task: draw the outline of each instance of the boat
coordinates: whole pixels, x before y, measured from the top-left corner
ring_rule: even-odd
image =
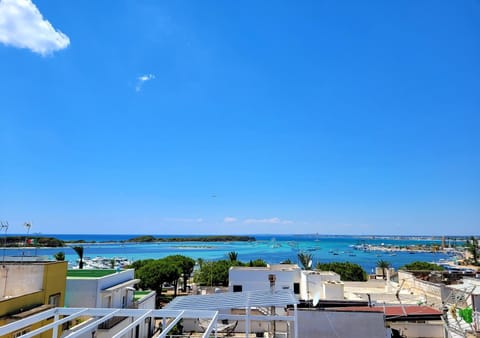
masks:
[[[124,257],[109,257],[97,256],[93,258],[89,257],[83,257],[83,269],[111,269],[124,268],[133,262]],[[77,263],[80,261],[77,259]]]
[[[272,238],[271,242],[270,243],[270,247],[273,248],[277,248],[281,247],[281,244],[278,243],[275,238]]]

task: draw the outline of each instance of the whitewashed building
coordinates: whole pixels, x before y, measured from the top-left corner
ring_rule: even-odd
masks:
[[[139,292],[133,287],[141,281],[134,278],[134,269],[120,270],[83,270],[68,270],[67,274],[65,306],[72,308],[91,308],[114,309],[137,309],[150,310],[155,309],[155,291]],[[84,338],[90,337],[103,338],[111,337],[132,323],[134,317],[130,316],[114,316],[91,328],[78,336]],[[140,326],[130,333],[131,337],[148,337],[150,333],[154,331],[154,323],[150,322]],[[83,326],[89,327],[89,323],[95,322],[95,318],[86,319],[79,325],[73,325],[76,323],[69,323],[64,334],[67,336],[73,333],[73,327],[75,332],[81,330]]]
[[[272,289],[276,291],[285,290],[291,290],[296,295],[297,299],[310,300],[316,298],[325,299],[329,297],[332,299],[343,299],[343,284],[340,280],[340,276],[336,273],[328,271],[322,271],[302,270],[297,264],[279,264],[275,265],[269,265],[266,267],[231,267],[229,271],[229,291],[236,292],[270,290]]]
[[[111,270],[88,270],[80,269],[78,270],[68,270],[67,274],[65,306],[70,307],[103,308],[127,308],[132,306],[134,301],[134,286],[141,281],[134,278],[134,269],[129,269],[121,271]]]

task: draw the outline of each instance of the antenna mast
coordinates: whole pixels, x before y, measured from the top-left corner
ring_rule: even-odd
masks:
[[[8,221],[1,221],[0,224],[0,229],[5,231],[4,243],[3,258],[3,262],[5,262],[6,249],[7,243],[7,233],[9,225]]]

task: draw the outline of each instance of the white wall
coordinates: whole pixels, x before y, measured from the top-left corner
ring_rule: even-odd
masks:
[[[269,275],[272,274],[276,276],[275,285],[275,290],[288,289],[294,291],[293,287],[294,283],[299,283],[300,289],[300,293],[299,298],[304,299],[312,299],[317,295],[323,299],[325,298],[324,287],[324,281],[335,281],[340,282],[340,275],[334,272],[326,271],[301,270],[297,265],[274,265],[267,267],[232,267],[229,271],[229,291],[233,293],[233,285],[242,285],[242,291],[269,290],[270,288]],[[332,299],[343,299],[343,286],[331,291]]]
[[[329,281],[340,281],[340,275],[333,272],[325,271],[310,271],[303,270],[301,273],[301,289],[300,291],[301,299],[306,299],[304,300],[313,299],[317,294],[321,299],[325,299],[324,286],[324,282]],[[342,292],[342,300],[343,298],[343,290]]]
[[[19,264],[4,264],[0,266],[0,298],[17,296],[39,291],[43,289],[44,265],[38,264],[27,264],[23,265]]]
[[[401,322],[389,324],[391,328],[399,330],[401,334],[405,335],[408,338],[444,338],[444,334],[443,325],[441,322],[437,323],[416,323]]]
[[[298,310],[298,337],[312,337],[333,338],[344,337],[367,338],[387,338],[388,331],[385,326],[383,313],[367,312],[356,312],[312,311]],[[293,336],[293,324],[291,330],[291,336]]]
[[[344,283],[339,281],[326,281],[324,282],[323,283],[323,288],[324,298],[328,300],[343,300],[344,298]]]
[[[409,289],[413,292],[428,296],[427,297],[427,302],[430,304],[434,304],[441,307],[441,300],[446,298],[448,296],[449,292],[444,284],[439,284],[421,280],[416,278],[413,274],[405,271],[400,270],[398,273],[398,282],[401,286],[403,281],[402,289],[407,290]]]
[[[155,303],[156,293],[157,292],[153,291],[147,295],[146,296],[141,298],[137,303],[137,308],[140,309],[155,309]]]
[[[271,268],[267,267],[232,267],[229,271],[229,291],[233,293],[233,285],[242,285],[242,291],[269,290],[270,288],[270,283],[268,277],[271,273],[276,276],[275,285],[275,290],[289,289],[293,291],[293,283],[300,283],[300,273],[301,269],[297,266],[287,265],[282,269],[281,265],[276,265]]]
[[[73,278],[67,278],[66,285],[65,307],[91,307],[89,308],[97,307],[102,307],[99,305],[97,306],[97,279]]]
[[[119,272],[108,275],[99,279],[99,287],[101,290],[106,289],[124,282],[134,279],[134,269],[129,269],[127,270],[123,270]]]
[[[66,293],[65,306],[70,307],[89,307],[91,308],[108,307],[108,297],[111,297],[110,307],[118,308],[122,308],[123,297],[125,297],[127,301],[127,306],[132,303],[132,292],[127,290],[126,286],[110,292],[105,292],[104,290],[129,281],[133,281],[134,277],[134,269],[129,269],[98,278],[85,278],[67,277],[66,286]]]

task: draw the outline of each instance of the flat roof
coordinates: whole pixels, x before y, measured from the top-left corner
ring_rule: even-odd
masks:
[[[148,290],[146,291],[134,291],[134,300],[137,301],[141,299],[147,295],[148,295],[153,292],[152,290]]]
[[[403,306],[374,306],[370,307],[366,306],[355,306],[336,308],[330,308],[329,310],[335,311],[358,312],[383,312],[387,317],[392,316],[441,316],[443,313],[440,311],[433,308],[426,306],[407,305]]]
[[[297,271],[301,270],[299,266],[295,264],[275,264],[271,265],[257,267],[243,266],[234,266],[230,267],[230,270],[237,270],[256,271],[267,271],[271,272],[292,271]]]
[[[72,270],[67,270],[67,278],[69,277],[82,278],[99,278],[114,274],[118,272],[114,269],[70,269]]]
[[[209,310],[224,309],[243,308],[275,306],[285,306],[299,303],[295,296],[291,290],[279,290],[274,292],[261,290],[262,291],[231,292],[210,294],[206,295],[199,295],[179,296],[172,300],[165,308],[171,310],[189,309],[194,310]]]

